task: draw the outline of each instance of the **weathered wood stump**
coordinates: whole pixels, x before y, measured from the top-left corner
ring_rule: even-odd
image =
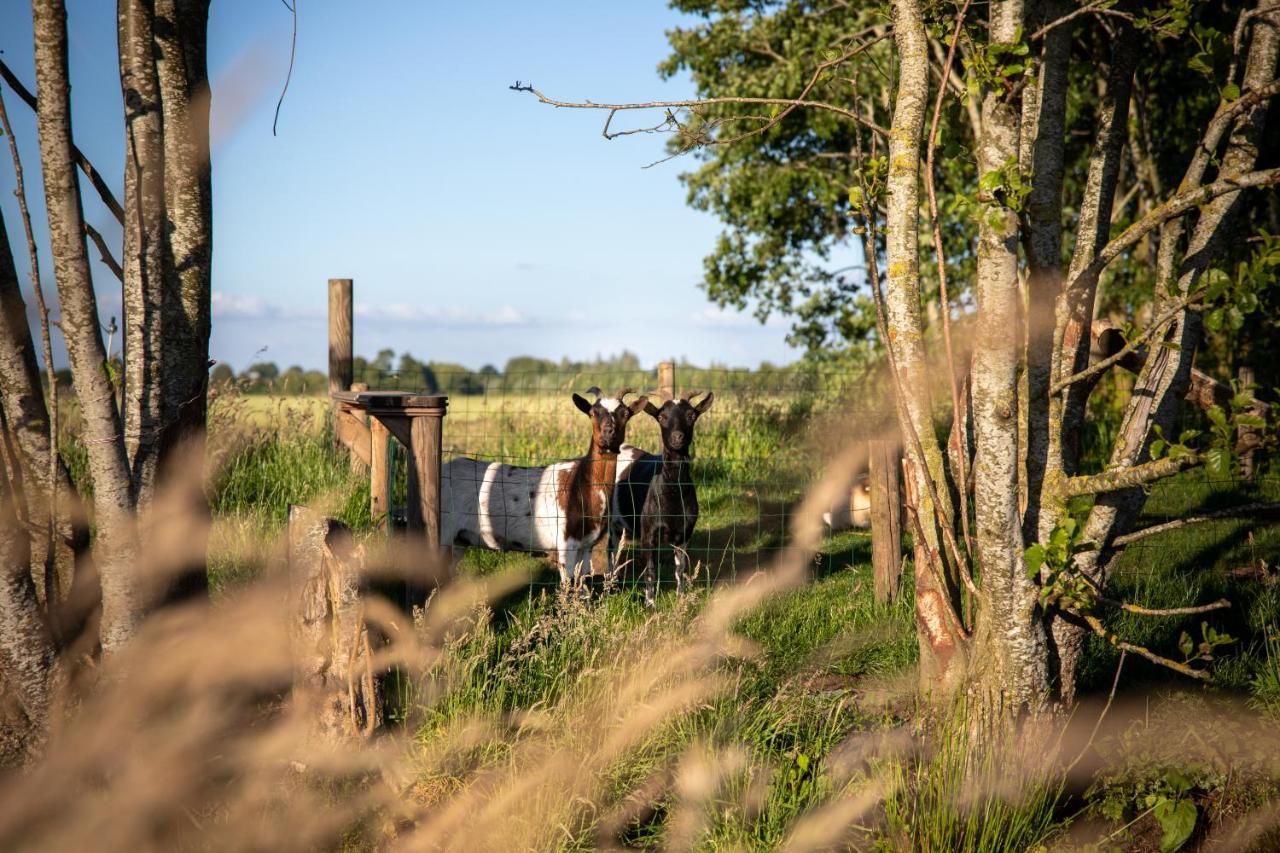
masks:
[[[340,741],[370,736],[383,723],[383,712],[373,662],[372,645],[361,598],[364,553],[346,526],[298,504],[289,509],[290,631],[294,657],[294,701],[315,705],[317,734],[325,740]]]

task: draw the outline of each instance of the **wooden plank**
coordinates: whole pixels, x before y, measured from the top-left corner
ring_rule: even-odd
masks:
[[[387,515],[389,510],[388,495],[390,477],[388,451],[389,431],[382,421],[373,417],[370,422],[371,443],[370,480],[370,505],[371,517],[381,530],[387,527]]]
[[[897,595],[901,565],[901,521],[900,452],[895,442],[877,440],[869,442],[871,502],[872,559],[874,572],[875,599],[882,603],[892,600]]]
[[[370,452],[370,445],[371,437],[370,428],[351,412],[340,408],[334,415],[334,431],[336,439],[351,452],[353,459],[358,459],[363,466],[369,466],[371,461]]]

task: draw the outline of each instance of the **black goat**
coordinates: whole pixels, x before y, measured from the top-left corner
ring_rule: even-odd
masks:
[[[711,408],[715,396],[709,392],[696,406],[690,400],[700,392],[691,390],[681,398],[666,401],[660,408],[646,402],[645,410],[659,422],[663,446],[662,455],[658,456],[628,445],[621,449],[613,503],[612,546],[624,530],[645,552],[645,603],[652,605],[655,599],[657,550],[662,547],[672,547],[678,592],[683,592],[689,566],[687,547],[698,518],[697,496],[689,467],[696,419]]]

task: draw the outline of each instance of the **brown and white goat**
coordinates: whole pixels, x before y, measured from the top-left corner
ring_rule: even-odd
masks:
[[[628,421],[648,403],[644,395],[628,404],[623,398],[635,391],[624,388],[611,397],[601,397],[599,389],[593,388],[586,392],[597,397],[593,403],[575,393],[572,402],[592,420],[591,444],[585,457],[541,467],[522,467],[468,458],[455,458],[441,467],[441,543],[452,546],[474,546],[497,550],[544,551],[558,567],[563,585],[590,573],[590,551],[607,526],[618,457]]]

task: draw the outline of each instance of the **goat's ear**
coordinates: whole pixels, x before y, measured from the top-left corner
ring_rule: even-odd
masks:
[[[572,396],[572,398],[576,406],[584,413],[589,414],[593,405],[587,401],[587,400],[575,392]]]
[[[712,392],[708,392],[704,398],[693,408],[701,415],[711,408],[714,399],[714,395]]]
[[[646,399],[644,409],[651,417],[658,418],[660,415],[660,409]]]
[[[647,396],[642,396],[626,405],[632,416],[633,416],[643,410],[647,410],[649,404]]]

